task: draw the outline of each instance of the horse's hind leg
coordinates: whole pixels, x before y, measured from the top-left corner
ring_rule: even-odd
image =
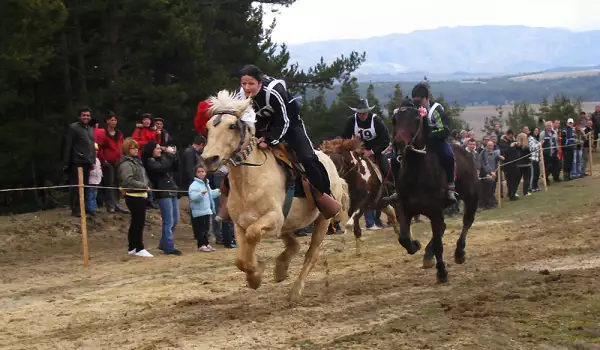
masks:
[[[443,238],[445,227],[444,219],[442,210],[438,214],[430,216],[432,230],[433,234],[433,241],[432,246],[436,260],[437,277],[438,283],[444,283],[448,281],[448,275],[445,263],[443,259]]]
[[[285,245],[285,249],[276,259],[275,271],[274,276],[276,282],[280,282],[285,280],[287,278],[289,266],[292,259],[298,252],[300,250],[300,246],[298,242],[293,233],[284,233],[281,238]]]
[[[295,302],[298,300],[303,290],[306,278],[308,274],[312,269],[318,260],[318,250],[326,234],[329,222],[329,221],[320,215],[314,225],[314,230],[312,234],[309,249],[307,250],[302,268],[298,278],[295,282],[289,294],[289,301]]]
[[[472,196],[465,199],[463,204],[465,205],[463,219],[463,225],[461,233],[456,245],[456,248],[454,256],[455,260],[455,263],[460,264],[464,263],[466,259],[466,255],[465,251],[466,245],[466,240],[468,232],[472,225],[474,221],[475,215],[477,210],[478,200],[476,196]]]
[[[363,215],[364,214],[364,210],[359,208],[358,213],[359,214],[353,215],[353,233],[355,237],[356,249],[356,255],[359,256],[361,255],[361,244],[362,230],[360,226],[360,219]]]
[[[400,226],[396,217],[396,215],[393,208],[389,205],[387,206],[386,206],[381,209],[383,213],[385,213],[392,223],[392,225],[394,229],[394,231],[399,238],[400,234]]]

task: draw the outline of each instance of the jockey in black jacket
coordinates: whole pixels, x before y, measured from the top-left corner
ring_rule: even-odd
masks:
[[[369,106],[368,99],[361,99],[358,107],[349,107],[356,113],[348,118],[342,136],[345,139],[350,139],[354,136],[359,136],[364,143],[366,151],[363,155],[367,156],[374,155],[382,175],[382,182],[386,177],[389,170],[389,163],[384,154],[385,150],[389,147],[390,143],[389,131],[381,119],[370,111],[375,107]],[[388,177],[389,181],[394,177]]]
[[[256,114],[256,136],[260,138],[259,147],[264,149],[270,146],[275,146],[284,141],[290,149],[294,151],[296,156],[305,169],[307,178],[319,193],[315,198],[317,206],[323,215],[327,218],[335,216],[341,208],[341,204],[333,198],[330,187],[329,176],[324,166],[317,157],[311,141],[307,135],[303,122],[299,115],[300,111],[299,103],[288,91],[284,81],[265,76],[259,68],[253,65],[247,65],[241,71],[241,88],[236,92],[240,98],[246,98],[252,95],[253,103],[253,108]]]

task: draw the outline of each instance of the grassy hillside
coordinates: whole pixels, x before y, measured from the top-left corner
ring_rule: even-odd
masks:
[[[600,74],[570,78],[565,77],[554,79],[514,81],[507,77],[462,81],[432,81],[431,84],[434,95],[443,95],[447,101],[455,101],[464,106],[492,106],[510,104],[520,101],[525,101],[529,103],[538,103],[545,97],[550,97],[558,93],[564,93],[573,98],[580,97],[586,101],[600,101]],[[400,83],[405,94],[409,94],[416,81],[401,81],[397,82],[372,82],[375,88],[374,92],[379,101],[383,106],[391,97],[396,83]],[[334,100],[339,88],[339,86],[327,92],[327,100],[329,104]],[[360,82],[359,87],[360,92],[363,96],[370,82]],[[314,93],[309,92],[306,97],[311,99]]]

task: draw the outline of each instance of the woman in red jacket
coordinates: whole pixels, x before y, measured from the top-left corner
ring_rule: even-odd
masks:
[[[118,164],[123,156],[122,149],[124,138],[123,134],[120,130],[116,128],[118,120],[115,114],[110,111],[105,120],[107,128],[98,134],[96,140],[98,147],[98,158],[102,164],[103,180],[104,186],[113,187],[116,189],[105,189],[105,202],[108,213],[118,212],[123,213],[129,213],[119,203],[119,191],[115,187],[118,187],[117,178]]]
[[[136,124],[136,128],[133,133],[132,137],[138,144],[142,150],[149,141],[155,141],[160,142],[160,135],[156,133],[156,129],[152,124],[153,119],[151,113],[144,113],[140,118],[140,124]]]

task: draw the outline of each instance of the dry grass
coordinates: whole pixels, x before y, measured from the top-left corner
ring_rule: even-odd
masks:
[[[159,255],[152,259],[129,258],[126,254],[126,217],[104,214],[90,221],[90,269],[82,270],[78,223],[65,210],[0,218],[3,231],[0,252],[0,341],[3,349],[399,349],[597,349],[600,344],[600,269],[595,258],[600,250],[600,180],[600,167],[595,168],[597,176],[551,186],[548,193],[540,192],[516,202],[506,202],[503,209],[480,212],[468,238],[467,263],[457,266],[449,259],[450,284],[436,285],[434,270],[421,270],[422,252],[410,257],[398,244],[392,230],[366,232],[361,257],[356,257],[352,242],[343,247],[340,236],[330,236],[325,240],[323,256],[309,277],[301,303],[292,306],[285,300],[291,281],[274,284],[271,270],[274,258],[282,249],[282,244],[270,236],[259,244],[259,254],[268,263],[264,284],[257,291],[246,288],[244,275],[233,266],[233,250],[220,249],[212,254],[195,253],[186,213],[176,235],[176,243],[185,253],[179,257]],[[146,236],[147,247],[156,254],[160,220],[153,210]],[[460,219],[451,219],[445,236],[446,256],[451,258],[460,227]],[[425,243],[431,237],[427,223],[413,225],[414,235]],[[302,257],[292,260],[290,279],[297,277]],[[308,240],[302,237],[302,254],[306,251]]]
[[[589,70],[584,70],[565,72],[554,72],[531,74],[509,78],[509,80],[516,81],[539,80],[559,79],[568,78],[574,78],[588,76],[594,76],[600,74],[600,69],[593,69]]]

